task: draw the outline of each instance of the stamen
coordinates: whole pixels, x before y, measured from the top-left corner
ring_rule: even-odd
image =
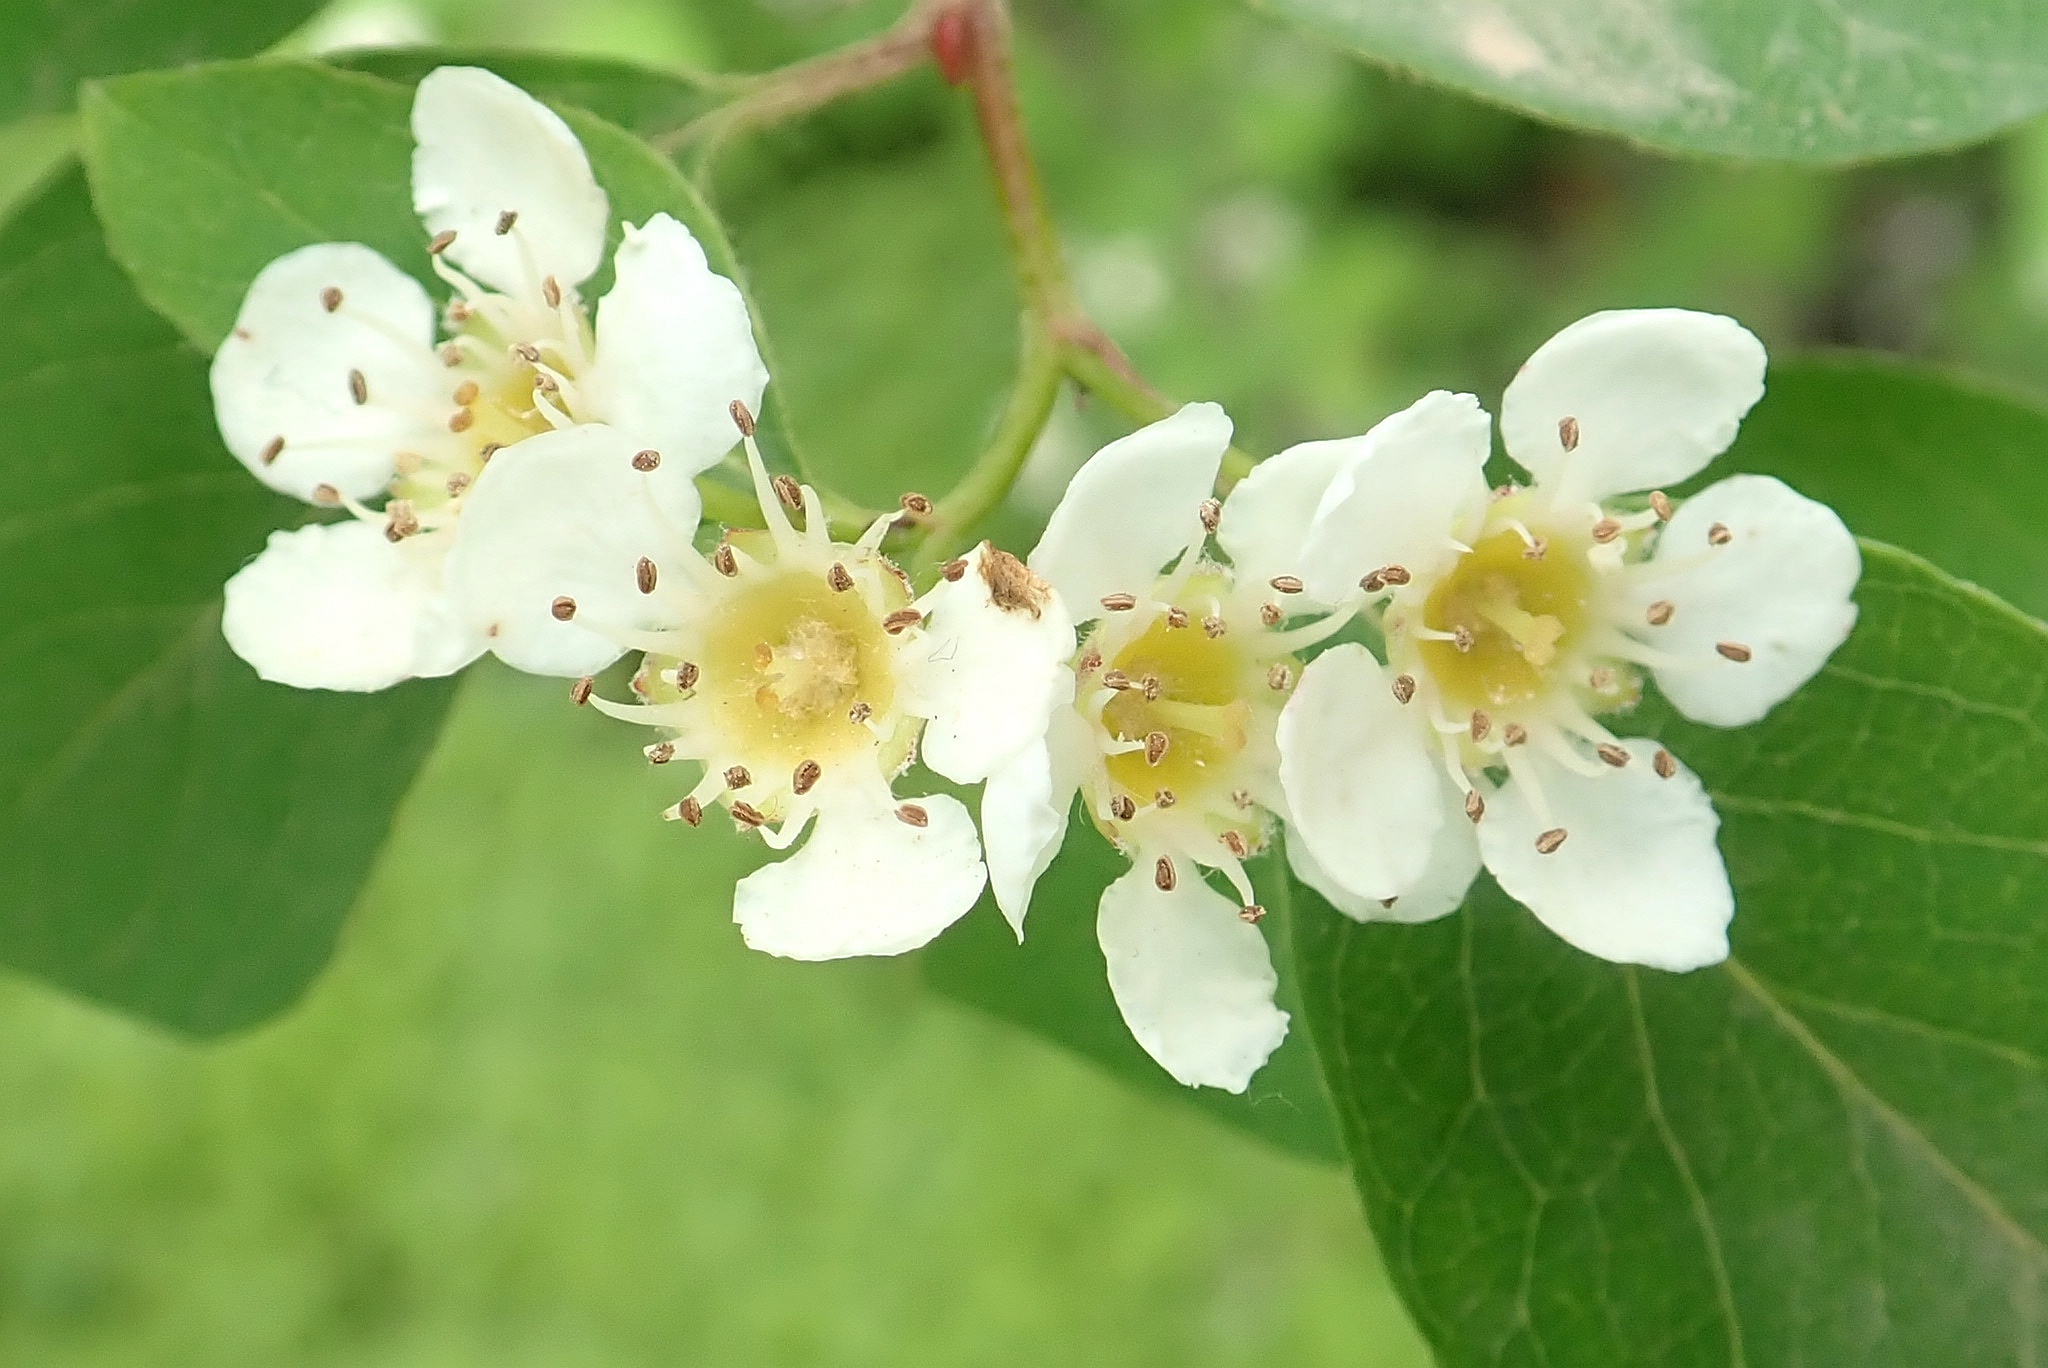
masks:
[[[516,223],[518,216],[517,211],[511,210],[505,210],[500,213],[497,219],[494,231],[497,236],[504,236],[509,234]]]
[[[1673,603],[1667,600],[1659,600],[1650,604],[1645,615],[1650,626],[1661,626],[1667,624],[1671,619],[1675,610]]]
[[[1262,605],[1259,611],[1260,620],[1266,627],[1277,627],[1285,616],[1277,603],[1268,602]]]
[[[507,349],[509,355],[530,366],[538,366],[543,358],[539,348],[532,343],[524,341],[514,341]]]
[[[475,421],[475,416],[472,410],[463,407],[451,415],[447,422],[447,427],[451,432],[460,433],[469,429]]]
[[[1528,732],[1522,725],[1515,723],[1510,723],[1504,728],[1503,737],[1505,746],[1512,747],[1523,745],[1528,741]]]
[[[1596,753],[1603,762],[1612,767],[1617,768],[1625,767],[1630,762],[1631,756],[1630,752],[1620,745],[1611,743],[1604,743],[1596,747]]]
[[[963,578],[968,567],[968,563],[965,558],[957,557],[943,564],[940,569],[941,577],[948,582],[957,583]]]
[[[1531,561],[1540,561],[1544,559],[1547,553],[1548,545],[1547,541],[1540,537],[1532,537],[1522,554],[1524,559]]]
[[[722,575],[729,577],[738,576],[739,568],[736,555],[730,544],[721,542],[713,551],[711,561],[715,569]]]
[[[1131,611],[1136,607],[1137,601],[1135,594],[1119,592],[1103,596],[1100,601],[1103,608],[1108,611],[1115,612]]]
[[[870,720],[873,714],[872,706],[864,701],[856,701],[848,711],[849,721],[857,725],[865,724]]]
[[[636,563],[636,581],[639,592],[644,595],[653,593],[657,584],[657,567],[651,559],[642,556]]]
[[[748,787],[751,783],[751,775],[748,769],[742,765],[734,765],[723,771],[723,779],[728,788],[737,790]]]
[[[577,603],[571,596],[558,596],[551,603],[551,614],[557,621],[568,622],[575,617],[577,610]]]
[[[1473,649],[1475,642],[1474,636],[1467,626],[1460,624],[1455,629],[1452,638],[1455,649],[1461,653],[1468,653]]]
[[[826,579],[828,586],[835,592],[847,592],[854,587],[855,582],[850,573],[842,563],[835,562],[828,568]]]
[[[311,492],[311,501],[318,506],[330,507],[339,506],[343,501],[339,490],[331,484],[323,483],[315,486]]]
[[[1724,524],[1717,522],[1710,526],[1707,535],[1708,542],[1714,546],[1721,546],[1727,544],[1732,538],[1732,531]]]
[[[542,282],[542,297],[550,309],[560,308],[563,297],[561,287],[553,274],[544,278]]]
[[[1580,433],[1578,421],[1575,417],[1568,416],[1559,420],[1558,429],[1560,443],[1564,451],[1568,453],[1575,450],[1579,443]]]
[[[1170,607],[1165,614],[1165,624],[1168,629],[1177,629],[1184,628],[1189,624],[1190,618],[1186,611],[1178,607]]]
[[[702,821],[702,805],[694,796],[687,796],[661,813],[664,820],[681,821],[694,828],[700,826]]]
[[[570,696],[573,703],[577,706],[581,707],[589,702],[594,685],[594,679],[590,676],[582,676],[572,686]]]
[[[766,824],[766,817],[760,810],[744,800],[734,799],[728,805],[730,815],[736,826],[747,831],[757,829]]]
[[[1231,803],[1240,810],[1249,811],[1253,805],[1253,800],[1248,790],[1242,789],[1236,789],[1229,795]]]
[[[1155,793],[1152,805],[1161,810],[1171,808],[1177,801],[1177,795],[1170,788],[1160,788]]]
[[[1247,858],[1249,851],[1249,846],[1242,834],[1234,829],[1230,829],[1223,832],[1219,838],[1221,842],[1232,855],[1241,860]]]
[[[1210,639],[1217,639],[1223,637],[1227,630],[1227,625],[1221,617],[1216,615],[1209,615],[1202,618],[1202,626],[1205,633]]]
[[[340,308],[343,302],[343,292],[338,287],[329,286],[322,289],[319,296],[321,304],[325,312],[332,314]]]
[[[1217,499],[1210,498],[1202,501],[1198,509],[1198,516],[1204,530],[1209,533],[1214,533],[1219,528],[1222,509],[1221,503]]]
[[[285,438],[281,435],[272,438],[259,452],[259,462],[266,467],[274,463],[283,452],[285,445]]]
[[[1122,691],[1132,687],[1132,683],[1129,677],[1124,671],[1112,669],[1104,672],[1101,681],[1104,687],[1114,690]]]
[[[1604,516],[1596,522],[1591,530],[1592,537],[1595,542],[1603,545],[1613,541],[1620,533],[1622,529],[1621,524],[1613,518]]]
[[[926,828],[929,823],[929,816],[925,808],[914,803],[904,803],[896,809],[896,816],[906,824],[918,828]]]
[[[669,741],[661,741],[644,747],[643,752],[650,763],[657,765],[666,764],[672,761],[676,753],[675,745]]]
[[[1486,805],[1483,797],[1477,789],[1473,788],[1466,792],[1464,800],[1464,811],[1470,821],[1476,824],[1483,818]]]
[[[1746,645],[1735,642],[1724,641],[1717,643],[1715,649],[1721,656],[1735,663],[1746,663],[1752,659],[1753,651]]]
[[[800,796],[808,793],[822,775],[822,766],[812,758],[800,762],[793,772],[791,785],[793,794]]]
[[[1267,915],[1266,909],[1262,905],[1255,903],[1248,903],[1241,907],[1238,915],[1242,921],[1252,925],[1258,925]]]
[[[659,467],[661,459],[659,452],[652,449],[645,449],[636,453],[631,460],[634,469],[643,473],[650,473]]]
[[[1297,577],[1288,575],[1274,576],[1269,583],[1274,590],[1283,594],[1298,594],[1304,591],[1304,583]]]
[[[728,411],[738,429],[743,437],[751,437],[755,434],[756,424],[754,416],[743,401],[735,399],[729,403]]]
[[[385,509],[387,517],[385,533],[388,540],[395,543],[419,532],[421,524],[414,503],[404,499],[392,499]]]
[[[504,449],[504,443],[491,442],[483,445],[479,452],[479,464],[487,464],[500,451]]]
[[[444,230],[432,236],[427,248],[430,256],[439,257],[456,239],[456,233],[452,230]]]
[[[1542,833],[1536,838],[1535,847],[1540,855],[1549,855],[1555,853],[1564,843],[1568,835],[1564,828],[1552,828]]]
[[[1162,691],[1162,683],[1157,675],[1148,673],[1139,680],[1140,689],[1143,696],[1147,701],[1155,701],[1160,698]]]
[[[476,381],[471,380],[464,382],[456,388],[452,396],[454,403],[461,407],[468,407],[476,402],[480,394],[480,388]]]
[[[1405,705],[1414,698],[1417,686],[1415,679],[1410,675],[1404,673],[1396,676],[1392,684],[1393,695],[1398,703]]]
[[[786,508],[794,512],[801,512],[803,508],[803,498],[801,488],[795,479],[785,474],[778,474],[772,478],[771,483],[778,498]]]
[[[461,346],[452,340],[439,346],[437,354],[444,367],[453,368],[462,364],[464,358]]]
[[[1291,672],[1285,664],[1275,664],[1267,671],[1266,682],[1270,689],[1277,692],[1287,690],[1292,682]]]
[[[348,376],[349,390],[354,403],[360,407],[368,403],[368,389],[366,377],[360,369],[350,369]]]
[[[1172,892],[1177,884],[1177,874],[1170,857],[1162,856],[1155,861],[1154,879],[1156,888],[1163,892]]]
[[[1145,739],[1145,752],[1147,764],[1153,766],[1159,765],[1167,754],[1170,742],[1166,732],[1156,730],[1148,733]]]
[[[882,621],[883,628],[889,635],[897,635],[923,621],[923,615],[918,609],[906,608],[889,613]]]
[[[922,518],[930,515],[934,509],[933,501],[927,496],[914,492],[906,492],[901,496],[899,503],[904,512],[914,518]]]
[[[1113,819],[1120,821],[1131,821],[1136,813],[1136,804],[1128,794],[1118,794],[1111,799],[1110,808]]]
[[[1654,490],[1648,496],[1649,506],[1659,521],[1669,521],[1673,513],[1673,505],[1668,496],[1662,490]]]
[[[1090,646],[1083,651],[1077,660],[1075,668],[1078,674],[1087,675],[1102,665],[1103,659],[1101,652],[1094,647]]]
[[[1491,730],[1491,719],[1484,711],[1476,709],[1471,713],[1469,724],[1469,734],[1474,743],[1483,742]]]
[[[1654,755],[1652,764],[1654,772],[1662,779],[1670,779],[1675,775],[1677,767],[1675,758],[1668,750],[1661,748]]]

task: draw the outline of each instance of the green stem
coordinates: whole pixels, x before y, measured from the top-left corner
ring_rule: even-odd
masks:
[[[1070,340],[1063,345],[1061,356],[1066,374],[1083,389],[1135,423],[1143,425],[1170,415],[1177,408],[1124,366],[1119,365],[1088,340]],[[1219,493],[1226,491],[1252,472],[1257,460],[1241,449],[1233,445],[1225,451],[1219,482]]]
[[[937,565],[953,558],[968,546],[978,524],[998,507],[1015,481],[1052,412],[1064,374],[1059,350],[1035,323],[1027,322],[1017,377],[995,433],[966,475],[936,504],[912,559],[921,565]]]

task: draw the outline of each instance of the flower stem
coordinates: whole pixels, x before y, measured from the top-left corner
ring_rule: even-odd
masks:
[[[973,529],[999,505],[1012,485],[1049,418],[1065,374],[1060,350],[1035,322],[1027,319],[1017,376],[1006,407],[987,446],[964,477],[935,506],[914,558],[920,564],[936,565],[953,558],[968,546]]]

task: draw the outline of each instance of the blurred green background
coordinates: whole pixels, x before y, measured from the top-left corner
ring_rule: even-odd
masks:
[[[669,795],[636,760],[637,736],[567,707],[559,688],[487,668],[476,675],[359,911],[336,968],[295,1015],[228,1046],[199,1051],[13,979],[0,994],[0,1365],[1175,1365],[1421,1365],[1427,1358],[1383,1281],[1346,1181],[1123,1089],[1071,1057],[929,996],[907,962],[800,966],[745,954],[724,913],[738,848],[655,821]],[[2048,388],[2048,129],[1942,158],[1836,173],[1678,164],[1536,124],[1361,68],[1219,0],[1031,0],[1020,7],[1021,79],[1051,198],[1085,302],[1165,391],[1225,402],[1251,450],[1355,431],[1434,385],[1495,393],[1535,342],[1592,307],[1678,303],[1736,313],[1777,351],[1868,345],[1958,362],[2029,389]],[[940,488],[973,451],[999,401],[1016,340],[1007,269],[970,127],[957,96],[923,73],[733,150],[714,181],[808,440],[856,496]],[[875,29],[893,8],[822,0],[350,0],[297,40],[301,46],[421,42],[559,48],[711,70],[765,68]],[[1113,420],[1063,406],[1003,524],[1019,541]]]

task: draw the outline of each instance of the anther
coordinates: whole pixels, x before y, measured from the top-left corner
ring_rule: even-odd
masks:
[[[1515,723],[1508,723],[1503,731],[1503,739],[1506,746],[1513,747],[1525,744],[1528,739],[1528,732],[1522,725]]]
[[[934,505],[930,498],[920,493],[906,492],[900,498],[900,505],[904,512],[914,517],[924,517],[933,513]]]
[[[1652,764],[1654,772],[1662,779],[1670,779],[1675,775],[1677,768],[1675,757],[1667,750],[1660,748],[1654,755]]]
[[[395,543],[415,534],[420,530],[420,523],[415,506],[411,500],[393,499],[386,507],[386,523],[385,534],[388,540]]]
[[[1268,602],[1262,605],[1259,611],[1260,620],[1265,626],[1272,627],[1278,626],[1285,616],[1277,603]]]
[[[1603,762],[1611,767],[1622,768],[1629,764],[1632,755],[1624,747],[1613,743],[1603,743],[1596,747],[1596,753]]]
[[[1544,855],[1554,854],[1564,844],[1568,834],[1564,828],[1554,828],[1541,833],[1534,842],[1537,853]]]
[[[643,557],[636,562],[636,584],[641,594],[653,594],[657,584],[657,567],[651,559]]]
[[[1168,751],[1170,742],[1166,732],[1156,730],[1147,734],[1145,741],[1145,754],[1148,765],[1157,766],[1162,762]]]
[[[1547,553],[1548,545],[1546,538],[1536,536],[1525,546],[1522,555],[1525,560],[1534,561],[1540,561],[1544,559]]]
[[[460,496],[469,486],[472,482],[472,478],[467,472],[457,471],[450,474],[445,483],[446,492],[452,497]]]
[[[1596,543],[1605,544],[1614,540],[1622,530],[1619,522],[1613,518],[1603,517],[1593,525],[1590,533]]]
[[[1745,663],[1751,660],[1753,653],[1750,647],[1741,643],[1724,641],[1717,643],[1715,649],[1721,656],[1735,663]]]
[[[1092,646],[1083,650],[1076,663],[1076,672],[1085,675],[1102,666],[1103,656],[1099,650]]]
[[[765,641],[757,641],[753,648],[753,655],[756,668],[761,671],[767,671],[774,663],[774,653],[770,644]]]
[[[1202,501],[1198,510],[1200,521],[1207,532],[1213,533],[1219,528],[1222,509],[1220,502],[1212,498]]]
[[[675,669],[675,685],[680,691],[687,691],[693,689],[699,681],[700,675],[699,667],[693,662],[684,661]]]
[[[343,293],[338,287],[330,286],[322,289],[319,296],[321,304],[325,312],[332,314],[340,308],[344,298]]]
[[[509,354],[518,360],[530,365],[536,365],[540,362],[542,355],[538,347],[529,342],[519,341],[511,344],[508,349]]]
[[[1160,788],[1154,793],[1153,804],[1156,808],[1163,810],[1173,807],[1177,801],[1177,796],[1174,791],[1169,788]]]
[[[728,577],[738,576],[739,568],[736,555],[729,543],[721,543],[714,550],[711,557],[712,564],[719,573]]]
[[[504,443],[490,442],[484,444],[479,450],[478,456],[480,463],[487,464],[500,451],[504,449]]]
[[[856,725],[864,724],[873,716],[873,710],[871,705],[863,701],[856,701],[849,710],[848,715],[849,721]]]
[[[1651,491],[1648,497],[1648,502],[1655,516],[1661,521],[1669,521],[1673,513],[1673,505],[1668,496],[1661,490]]]
[[[459,406],[466,407],[475,403],[480,395],[480,387],[475,381],[471,380],[460,384],[452,395],[453,401]]]
[[[1266,915],[1266,910],[1261,904],[1251,903],[1241,907],[1238,914],[1240,919],[1248,924],[1255,925],[1259,924]]]
[[[1732,533],[1726,525],[1718,522],[1711,525],[1706,535],[1710,545],[1719,546],[1727,544],[1732,538]]]
[[[1410,675],[1404,673],[1396,676],[1392,684],[1392,691],[1397,702],[1404,705],[1411,701],[1415,694],[1417,686],[1415,679]]]
[[[448,342],[441,345],[438,349],[437,354],[444,367],[453,368],[461,365],[464,359],[461,347],[453,342]]]
[[[1382,568],[1378,573],[1388,586],[1402,586],[1411,582],[1412,576],[1409,570],[1403,566],[1397,564],[1393,564]]]
[[[1579,443],[1580,434],[1578,420],[1574,417],[1567,416],[1559,420],[1558,427],[1559,440],[1564,451],[1569,452],[1574,451]]]
[[[456,240],[456,233],[452,230],[443,230],[432,237],[428,245],[428,251],[430,255],[439,256]]]
[[[744,800],[734,799],[729,802],[728,807],[730,815],[736,827],[749,830],[756,829],[766,824],[766,817],[760,810]]]
[[[1119,794],[1111,799],[1110,808],[1112,816],[1117,821],[1129,821],[1134,818],[1136,811],[1135,801],[1127,794]]]
[[[1483,818],[1486,804],[1483,797],[1477,789],[1471,789],[1466,792],[1464,800],[1464,811],[1469,820],[1476,824]]]
[[[1649,605],[1646,614],[1647,622],[1653,626],[1661,626],[1667,624],[1671,619],[1675,610],[1672,601],[1660,600]]]
[[[562,289],[554,276],[548,275],[542,280],[542,296],[549,308],[558,308],[562,301]]]
[[[351,369],[348,374],[349,390],[354,403],[359,406],[366,405],[369,396],[366,376],[358,369]]]
[[[850,573],[842,563],[834,562],[829,567],[826,573],[827,584],[835,592],[847,592],[854,587],[855,582]]]
[[[1269,583],[1274,590],[1283,594],[1298,594],[1303,592],[1304,586],[1302,581],[1297,577],[1289,575],[1280,575],[1272,578]]]
[[[791,786],[793,794],[800,796],[808,793],[822,775],[822,767],[816,760],[806,759],[797,765],[792,775]]]
[[[1211,615],[1203,617],[1202,626],[1205,633],[1210,639],[1218,639],[1225,635],[1227,628],[1227,624],[1220,616]]]
[[[1276,691],[1285,691],[1292,683],[1291,672],[1286,665],[1276,663],[1267,671],[1266,680],[1269,689]]]
[[[1128,593],[1113,593],[1102,597],[1100,601],[1105,611],[1120,612],[1133,610],[1137,602],[1135,595]]]
[[[285,439],[281,435],[272,438],[259,452],[259,460],[262,465],[268,466],[274,463],[283,452],[285,445]]]
[[[594,686],[594,678],[586,675],[576,680],[572,686],[570,693],[571,700],[575,705],[580,707],[586,704],[591,696]]]
[[[556,394],[559,390],[559,384],[553,376],[545,372],[537,372],[533,379],[534,390],[544,394]]]
[[[1475,709],[1470,715],[1468,729],[1472,741],[1476,743],[1484,741],[1491,731],[1491,718],[1482,710]]]
[[[1140,692],[1147,701],[1155,701],[1159,699],[1163,691],[1161,681],[1157,675],[1147,673],[1138,681]]]
[[[733,765],[725,770],[722,776],[727,787],[735,790],[748,787],[752,782],[750,772],[744,765]]]
[[[570,596],[558,596],[551,603],[551,614],[556,620],[566,622],[571,620],[575,617],[577,610],[577,602]]]
[[[780,502],[790,511],[801,511],[804,503],[801,487],[794,478],[786,474],[779,474],[773,477],[771,483]]]
[[[1189,624],[1190,618],[1186,611],[1178,607],[1170,607],[1165,614],[1165,623],[1168,629],[1177,629],[1184,628]]]
[[[1164,855],[1155,861],[1154,880],[1156,888],[1164,893],[1173,891],[1177,883],[1177,875],[1172,860]]]
[[[650,473],[659,467],[661,460],[659,452],[652,449],[643,449],[635,454],[632,458],[632,464],[634,469],[643,473]]]
[[[915,803],[903,803],[896,810],[897,818],[906,824],[916,828],[926,828],[929,824],[929,816],[925,808]]]
[[[1220,836],[1220,841],[1233,856],[1239,859],[1245,859],[1249,853],[1249,846],[1242,834],[1234,829],[1227,829]]]
[[[1105,687],[1119,691],[1128,689],[1132,687],[1132,682],[1124,671],[1113,669],[1104,671],[1101,682]]]
[[[1475,641],[1473,634],[1467,626],[1460,624],[1454,629],[1453,642],[1455,649],[1461,653],[1469,653],[1473,648]]]
[[[957,557],[940,566],[940,576],[948,582],[957,583],[963,578],[968,566],[966,559]]]
[[[468,430],[474,423],[474,414],[472,410],[465,408],[455,410],[448,420],[447,427],[452,432],[459,433]]]
[[[466,301],[458,297],[450,300],[445,311],[447,322],[452,325],[459,325],[467,322],[473,315],[473,310]],[[452,238],[452,233],[448,235]]]
[[[702,820],[702,807],[700,801],[693,797],[686,797],[671,809],[676,819],[680,820],[692,827],[700,827]]]
[[[510,232],[516,223],[518,216],[517,211],[511,210],[505,210],[498,215],[494,229],[495,235],[504,236]]]
[[[1244,789],[1235,789],[1229,796],[1231,803],[1240,810],[1249,811],[1254,805],[1249,791]]]
[[[1381,592],[1387,587],[1382,571],[1376,570],[1364,575],[1359,582],[1359,588],[1369,594],[1376,594]]]
[[[883,628],[889,635],[897,635],[923,621],[923,615],[918,609],[906,608],[889,613],[882,621]]]
[[[662,741],[644,747],[643,752],[650,764],[660,765],[672,761],[676,753],[674,744],[669,741]]]
[[[744,402],[736,399],[729,403],[729,413],[744,438],[754,436],[756,426],[755,418]]]
[[[315,505],[328,507],[339,506],[342,500],[339,490],[331,484],[323,483],[314,487],[311,493],[311,500]]]
[[[1614,681],[1613,671],[1609,668],[1604,666],[1593,669],[1588,676],[1588,684],[1594,691],[1604,693],[1610,689]]]

